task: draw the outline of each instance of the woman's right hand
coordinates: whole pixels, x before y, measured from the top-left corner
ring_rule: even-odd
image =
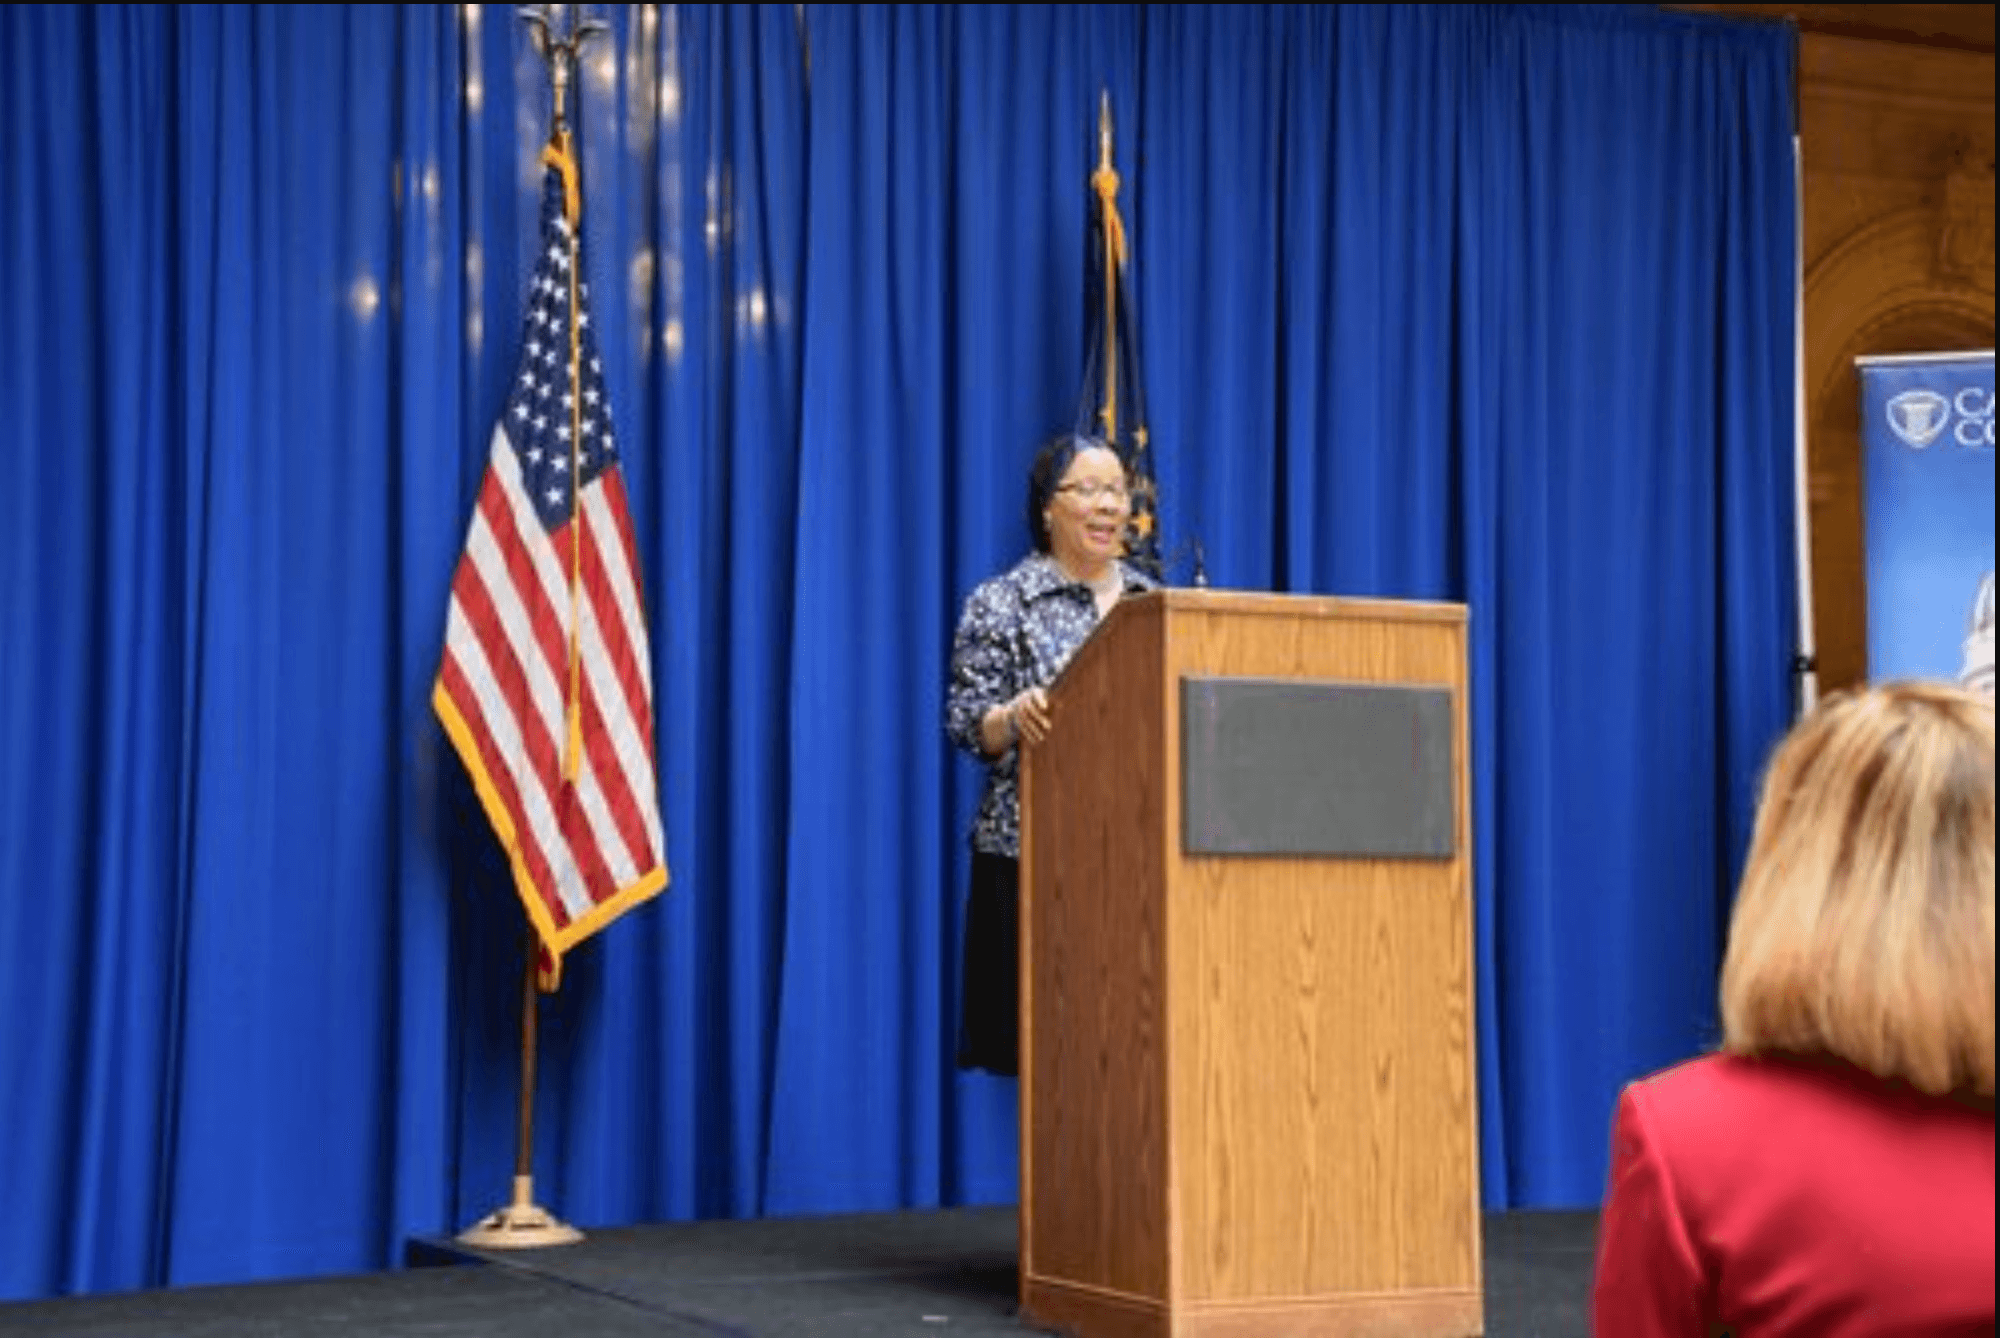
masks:
[[[1047,737],[1050,727],[1048,701],[1042,687],[1029,687],[999,706],[992,708],[982,722],[982,740],[990,756],[999,757],[1019,742],[1038,743]]]
[[[1051,727],[1048,699],[1043,689],[1037,686],[1028,688],[1011,700],[1007,708],[1017,738],[1037,745],[1048,737]]]

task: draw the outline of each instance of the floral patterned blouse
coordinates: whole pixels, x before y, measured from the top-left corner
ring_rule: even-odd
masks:
[[[985,714],[1031,686],[1044,686],[1053,680],[1101,621],[1091,589],[1069,577],[1049,555],[1034,552],[1006,572],[979,584],[966,601],[955,636],[946,706],[946,732],[951,741],[988,764],[988,779],[971,837],[973,849],[1014,859],[1019,855],[1018,748],[1010,747],[996,759],[982,752],[979,725]],[[1158,583],[1128,564],[1119,563],[1125,595],[1156,589]]]

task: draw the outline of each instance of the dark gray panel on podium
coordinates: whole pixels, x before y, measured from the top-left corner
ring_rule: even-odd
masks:
[[[1187,677],[1182,680],[1183,847],[1188,854],[1449,858],[1455,853],[1452,696],[1448,688],[1241,678]]]

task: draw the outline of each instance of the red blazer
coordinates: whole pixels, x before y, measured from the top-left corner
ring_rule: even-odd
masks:
[[[1876,1338],[1952,1338],[1995,1333],[1995,1121],[1992,1113],[1920,1094],[1839,1065],[1707,1056],[1626,1088],[1616,1113],[1608,1194],[1600,1218],[1592,1313],[1596,1338]]]

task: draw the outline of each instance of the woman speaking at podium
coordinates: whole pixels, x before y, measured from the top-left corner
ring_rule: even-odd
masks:
[[[1026,518],[1033,549],[1010,569],[979,584],[964,604],[954,640],[945,722],[949,739],[987,764],[986,785],[971,836],[972,864],[963,940],[962,1004],[958,1066],[1011,1077],[1018,1073],[1018,978],[1019,782],[1018,749],[1042,742],[1051,727],[1045,689],[1121,597],[1155,588],[1155,582],[1123,560],[1131,502],[1127,472],[1119,455],[1101,439],[1068,433],[1042,447],[1028,474]]]

